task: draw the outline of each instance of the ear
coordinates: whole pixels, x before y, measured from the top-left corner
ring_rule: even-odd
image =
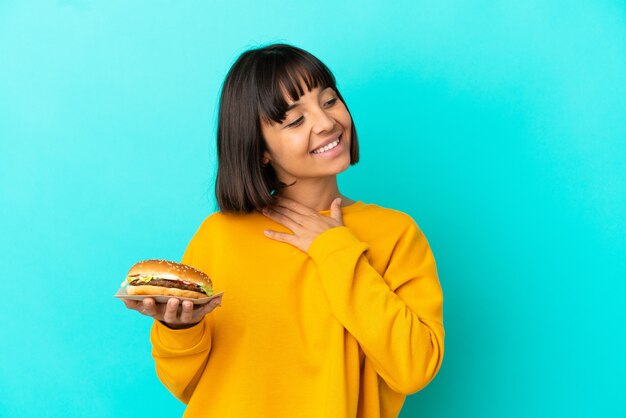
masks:
[[[263,152],[263,156],[262,163],[263,165],[267,165],[271,160],[269,152],[267,150]]]

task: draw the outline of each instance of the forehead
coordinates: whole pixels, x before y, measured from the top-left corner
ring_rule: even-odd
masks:
[[[265,72],[263,79],[259,82],[259,115],[261,119],[269,123],[282,123],[293,104],[306,94],[317,88],[324,90],[329,87],[335,89],[335,79],[326,68],[308,62],[300,63],[291,63],[280,68],[272,68],[272,71]]]

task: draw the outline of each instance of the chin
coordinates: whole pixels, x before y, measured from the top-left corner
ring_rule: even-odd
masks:
[[[348,158],[347,160],[342,162],[340,166],[336,169],[334,174],[336,175],[341,173],[347,170],[350,166],[350,159]]]
[[[350,159],[349,157],[342,167],[341,172],[345,171],[346,170],[350,167],[351,163],[350,165]]]

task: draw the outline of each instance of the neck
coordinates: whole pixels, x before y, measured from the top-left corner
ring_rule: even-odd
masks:
[[[278,195],[298,202],[317,211],[328,210],[334,199],[341,197],[342,201],[341,206],[346,206],[354,202],[341,194],[338,188],[336,176],[331,176],[325,179],[298,179],[296,183],[291,186],[281,189],[278,193]]]

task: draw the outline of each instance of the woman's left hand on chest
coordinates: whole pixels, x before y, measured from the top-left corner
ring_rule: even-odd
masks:
[[[330,217],[319,214],[317,211],[293,200],[285,198],[277,197],[277,204],[273,206],[263,209],[263,214],[269,218],[291,230],[293,234],[284,233],[271,230],[264,230],[266,236],[272,239],[290,244],[298,248],[306,253],[312,242],[318,235],[327,230],[336,227],[343,226],[341,207],[341,199],[337,198],[331,203],[330,212]]]

